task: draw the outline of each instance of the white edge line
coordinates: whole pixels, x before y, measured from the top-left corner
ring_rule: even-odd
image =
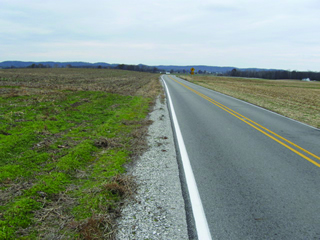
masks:
[[[299,123],[305,126],[312,128],[316,130],[318,130],[320,129],[313,126],[307,124],[291,118],[280,114],[265,108],[259,106],[245,101],[240,99],[238,99],[229,95],[219,92],[216,91],[202,86],[188,81],[178,77],[174,75],[171,76],[174,76],[180,80],[185,81],[187,83],[192,84],[199,87],[213,92],[219,94],[236,100],[247,104],[252,106],[263,110],[274,114],[284,118],[288,119],[297,123]]]
[[[211,235],[206,218],[203,207],[198,190],[197,186],[192,169],[187,152],[181,132],[172,102],[168,87],[164,80],[162,76],[160,76],[165,86],[167,93],[172,115],[172,119],[174,124],[175,129],[180,152],[184,170],[186,180],[194,218],[198,237],[199,240],[210,240],[212,239]]]

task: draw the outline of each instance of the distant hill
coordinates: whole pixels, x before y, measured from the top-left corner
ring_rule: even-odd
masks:
[[[157,66],[154,67],[167,71],[175,70],[173,71],[181,71],[185,70],[185,71],[189,72],[192,67],[196,69],[195,70],[196,72],[200,70],[203,71],[211,72],[224,73],[228,71],[230,71],[235,68],[233,67],[226,67],[208,66],[201,65],[195,66],[185,66],[167,65],[161,65]]]
[[[249,68],[244,68],[228,67],[208,66],[203,65],[185,66],[165,65],[161,65],[157,66],[154,67],[167,71],[175,70],[173,71],[182,71],[184,70],[189,72],[191,68],[194,68],[196,73],[198,70],[214,73],[225,73],[229,71],[231,71],[235,68],[242,71],[268,71],[277,70],[275,69],[269,69]]]
[[[56,67],[66,67],[69,65],[73,66],[74,67],[99,67],[97,66],[106,67],[114,67],[118,65],[119,64],[111,64],[100,62],[96,63],[82,62],[55,62],[51,61],[41,62],[32,62],[14,61],[5,61],[0,63],[0,67],[3,68],[11,68],[9,67],[24,68],[30,66],[33,64],[37,64],[37,65],[41,64],[45,66]]]
[[[120,64],[110,64],[102,62],[95,63],[83,62],[56,62],[52,61],[40,62],[35,62],[27,61],[29,62],[19,61],[5,61],[0,63],[0,68],[8,68],[12,67],[19,68],[25,68],[33,64],[37,64],[37,65],[41,64],[45,66],[54,67],[66,67],[70,65],[73,67],[99,67],[97,66],[106,67],[110,67],[112,68],[117,66]],[[199,70],[214,73],[225,73],[235,68],[236,67],[224,67],[212,66],[198,65],[190,66],[192,65],[187,66],[167,65],[150,66],[141,64],[137,65],[139,66],[156,67],[157,69],[167,71],[184,71],[189,72],[192,67],[194,68],[197,73]],[[248,68],[236,68],[237,70],[246,71],[246,70],[251,71],[266,71],[277,70],[275,69],[270,69]]]

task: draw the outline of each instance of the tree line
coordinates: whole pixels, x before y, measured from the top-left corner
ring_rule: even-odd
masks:
[[[84,66],[73,66],[70,64],[65,65],[67,66],[58,66],[57,64],[52,66],[47,64],[48,65],[40,64],[35,64],[35,63],[28,66],[26,67],[29,68],[86,68],[109,69],[118,69],[131,71],[148,72],[157,73],[161,71],[158,68],[140,64],[141,65],[131,65],[121,64],[114,66],[102,66],[100,65],[96,66],[92,65]]]
[[[300,80],[306,78],[313,80],[320,81],[320,72],[304,71],[275,70],[243,70],[235,68],[230,71],[223,73],[215,73],[215,75],[224,76],[243,77],[250,78],[275,79],[295,79]],[[113,69],[118,69],[132,71],[147,72],[156,73],[163,72],[167,72],[164,70],[156,67],[144,65],[143,64],[135,65],[122,64],[105,66],[99,65],[90,65],[74,66],[70,64],[64,65],[60,65],[56,64],[52,65],[39,63],[39,64],[34,63],[26,67],[29,68],[82,68]],[[171,69],[170,73],[188,73],[191,71],[185,69],[177,70]],[[200,70],[195,73],[200,74],[213,74],[213,73],[205,71]],[[16,68],[14,65],[7,68]]]
[[[133,65],[120,64],[114,68],[117,69],[133,71],[148,72],[157,73],[161,71],[161,70],[158,69],[158,68],[140,64],[141,65]]]
[[[313,80],[320,81],[320,72],[304,71],[297,71],[277,70],[265,70],[259,71],[241,70],[234,68],[233,70],[229,71],[224,74],[225,76],[242,77],[253,78],[272,79],[276,80],[277,79],[294,79],[301,80],[305,78],[310,78],[308,79]]]

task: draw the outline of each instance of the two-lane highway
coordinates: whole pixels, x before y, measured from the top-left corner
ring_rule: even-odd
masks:
[[[170,96],[181,132],[201,199],[210,232],[213,239],[320,239],[320,130],[316,129],[255,106],[193,84],[173,76],[162,76]]]

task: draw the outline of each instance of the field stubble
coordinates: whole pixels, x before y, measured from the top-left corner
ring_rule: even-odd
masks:
[[[16,69],[12,70],[0,70],[0,216],[0,239],[58,239],[62,238],[95,239],[112,239],[115,231],[114,220],[119,214],[119,207],[124,197],[128,197],[134,189],[134,179],[122,175],[125,170],[123,165],[144,151],[147,147],[145,139],[149,122],[146,117],[161,88],[158,78],[155,74],[99,69]]]
[[[278,113],[285,116],[305,123],[315,127],[320,128],[320,82],[305,82],[290,80],[274,80],[252,79],[225,77],[201,76],[192,77],[184,75],[180,77],[189,81],[205,87],[234,97],[262,107]]]

